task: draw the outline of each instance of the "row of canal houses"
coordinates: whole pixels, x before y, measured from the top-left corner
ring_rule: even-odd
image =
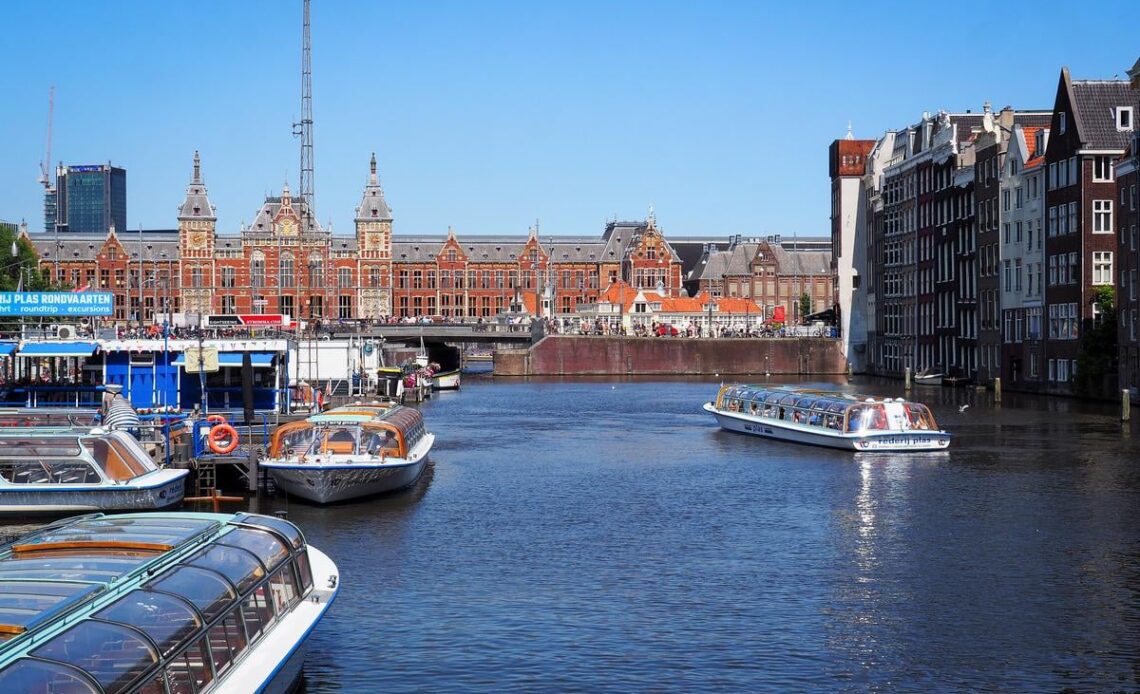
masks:
[[[988,384],[999,377],[1008,388],[1063,394],[1108,395],[1123,387],[1139,397],[1140,375],[1138,308],[1138,157],[1140,153],[1140,60],[1123,80],[1075,80],[1062,68],[1052,110],[992,109],[987,102],[979,112],[925,114],[916,122],[869,141],[851,135],[830,145],[832,249],[835,296],[846,352],[854,370],[899,377],[907,370],[939,372]]]

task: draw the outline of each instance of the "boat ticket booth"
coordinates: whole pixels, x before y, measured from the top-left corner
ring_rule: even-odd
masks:
[[[178,340],[137,339],[108,341],[100,345],[105,383],[123,383],[125,394],[136,408],[175,408],[186,411],[205,405],[210,412],[240,410],[243,406],[242,367],[248,353],[252,374],[254,409],[260,411],[283,411],[287,403],[285,381],[289,360],[289,349],[287,340],[234,339]]]

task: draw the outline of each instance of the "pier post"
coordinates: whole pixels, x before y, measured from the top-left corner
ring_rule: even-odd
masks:
[[[909,366],[905,368],[904,381],[904,390],[908,392],[912,389],[912,370]]]
[[[1130,392],[1127,388],[1122,391],[1121,416],[1121,421],[1127,422],[1130,421]]]
[[[994,377],[994,391],[995,395],[994,397],[995,403],[1001,403],[1002,399],[1002,385],[1000,377]]]

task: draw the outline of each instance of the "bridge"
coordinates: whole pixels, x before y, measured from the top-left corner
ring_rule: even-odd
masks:
[[[393,324],[353,327],[335,324],[330,327],[333,337],[338,339],[357,338],[381,338],[390,343],[418,344],[421,338],[426,342],[497,345],[501,344],[528,345],[542,337],[541,324],[527,325],[507,325],[494,323],[468,324],[431,323],[427,324]]]

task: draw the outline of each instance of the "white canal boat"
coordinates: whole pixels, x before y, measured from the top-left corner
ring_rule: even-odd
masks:
[[[134,437],[124,431],[110,431],[97,427],[33,427],[0,429],[0,516],[32,514],[59,514],[98,511],[157,510],[179,505],[183,499],[188,470],[158,467]]]
[[[432,386],[436,390],[460,390],[461,372],[459,368],[448,371],[441,371],[434,374]]]
[[[939,429],[931,411],[925,405],[901,399],[878,399],[844,393],[793,388],[744,385],[721,386],[714,402],[704,404],[703,409],[714,416],[722,428],[731,431],[787,441],[857,451],[936,451],[948,449],[951,434]]]
[[[0,547],[0,692],[89,694],[282,693],[296,690],[302,678],[306,640],[339,592],[339,572],[327,555],[308,545],[296,526],[281,519],[248,514],[141,513],[110,516],[88,515],[55,523]]]
[[[426,430],[421,412],[399,405],[379,412],[353,412],[350,405],[340,411],[312,416],[305,420],[282,425],[274,432],[267,457],[260,464],[270,472],[277,485],[289,494],[321,504],[338,502],[402,489],[416,483],[425,468],[428,454],[434,442],[434,435]]]

